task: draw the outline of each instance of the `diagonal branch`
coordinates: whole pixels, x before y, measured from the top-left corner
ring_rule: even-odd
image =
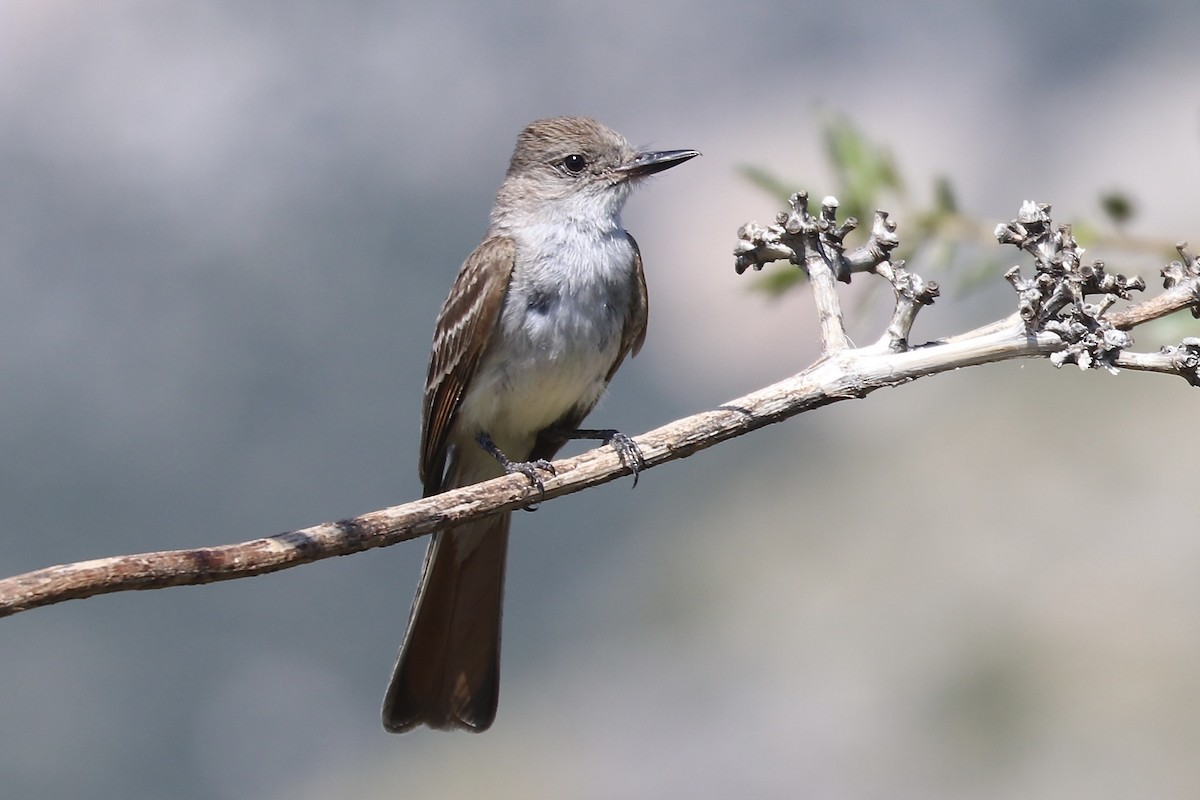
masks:
[[[237,544],[119,556],[55,566],[0,580],[0,617],[42,606],[114,592],[201,584],[258,575],[412,539],[491,513],[515,509],[539,500],[539,494],[521,475],[511,475],[345,520],[323,524]],[[848,350],[820,361],[795,376],[702,413],[681,419],[634,438],[648,469],[672,461],[809,410],[838,401],[862,397],[879,388],[901,384],[929,374],[987,362],[1044,354],[1056,347],[1056,336],[1028,337],[1015,322],[1002,331],[896,354]],[[631,472],[614,449],[605,446],[554,463],[558,474],[544,480],[546,500],[611,481]]]
[[[1187,339],[1156,354],[1133,353],[1128,330],[1146,321],[1200,305],[1200,265],[1181,245],[1182,260],[1163,268],[1166,293],[1110,314],[1113,302],[1145,287],[1143,282],[1107,272],[1101,263],[1084,264],[1068,228],[1052,228],[1048,206],[1026,204],[1018,218],[997,230],[998,238],[1035,256],[1036,275],[1026,280],[1015,267],[1007,276],[1017,291],[1018,313],[979,328],[938,342],[912,347],[908,338],[917,310],[935,301],[937,287],[887,259],[896,245],[895,226],[883,212],[877,212],[867,244],[847,254],[842,240],[855,227],[852,219],[836,225],[837,200],[825,198],[819,217],[808,215],[806,196],[798,193],[774,226],[743,225],[736,254],[738,272],[785,258],[808,272],[822,319],[823,357],[801,373],[705,412],[675,421],[635,438],[646,470],[827,404],[862,397],[878,389],[969,366],[1028,357],[1049,357],[1055,364],[1074,363],[1082,367],[1125,368],[1178,375],[1200,387],[1200,339]],[[0,580],[0,617],[37,607],[114,592],[200,584],[252,576],[418,538],[487,514],[519,508],[543,498],[522,475],[511,475],[369,514],[236,544],[112,557],[55,566]],[[854,274],[873,274],[892,283],[897,306],[887,330],[875,345],[854,349],[847,342],[833,279],[848,280]],[[544,480],[545,500],[611,481],[631,472],[616,449],[603,447],[555,463],[557,474]],[[1100,303],[1084,302],[1092,294],[1104,295]]]

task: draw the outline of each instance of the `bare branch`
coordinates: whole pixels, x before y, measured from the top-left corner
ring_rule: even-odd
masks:
[[[510,475],[384,510],[237,544],[120,556],[51,567],[0,580],[0,617],[63,601],[114,592],[199,584],[263,574],[323,559],[403,542],[493,512],[516,509],[541,498],[522,475]],[[797,375],[706,412],[679,420],[635,438],[647,470],[822,405],[864,396],[878,388],[904,383],[920,376],[986,362],[1039,354],[1054,345],[1025,335],[1016,324],[1007,330],[968,342],[947,343],[897,355],[849,350],[821,361]],[[631,472],[614,448],[603,447],[554,463],[558,474],[544,480],[546,500],[611,481]]]
[[[941,291],[936,282],[923,280],[920,276],[906,270],[903,261],[892,263],[884,261],[875,266],[875,272],[889,281],[892,285],[895,297],[895,305],[892,318],[878,345],[892,352],[902,352],[908,348],[908,338],[917,313],[922,306],[932,304]]]
[[[964,367],[1024,357],[1048,357],[1056,366],[1071,362],[1083,368],[1129,369],[1177,375],[1200,387],[1200,338],[1190,338],[1153,354],[1133,353],[1129,329],[1182,308],[1200,308],[1200,266],[1181,244],[1181,259],[1163,268],[1165,294],[1113,313],[1113,304],[1145,288],[1142,280],[1108,272],[1100,262],[1085,263],[1068,227],[1052,227],[1049,206],[1026,203],[1017,219],[997,229],[997,238],[1034,256],[1035,274],[1027,279],[1016,266],[1006,275],[1018,293],[1016,314],[951,338],[914,347],[908,341],[916,311],[934,301],[939,289],[888,258],[899,242],[895,226],[884,212],[877,212],[867,243],[847,253],[844,239],[856,226],[852,219],[836,224],[837,200],[827,197],[817,218],[809,214],[806,194],[795,194],[774,226],[743,225],[735,253],[737,272],[784,259],[807,270],[821,318],[823,355],[815,364],[792,377],[699,414],[675,421],[634,439],[646,470],[821,406],[867,395],[873,390]],[[56,566],[0,580],[0,617],[64,601],[114,592],[199,584],[251,576],[412,539],[491,513],[515,509],[543,498],[522,475],[511,475],[369,514],[237,544],[113,557]],[[890,281],[897,304],[887,329],[876,345],[855,349],[848,346],[835,280],[849,281],[854,273],[872,273]],[[546,501],[631,474],[618,449],[605,446],[555,463],[556,474],[544,480]]]
[[[1161,271],[1165,293],[1136,307],[1110,315],[1110,320],[1117,329],[1128,330],[1148,321],[1172,314],[1184,308],[1190,308],[1193,316],[1200,319],[1200,263],[1189,251],[1186,241],[1175,245],[1183,260],[1170,262]]]
[[[1189,337],[1183,339],[1180,345],[1165,346],[1157,353],[1152,354],[1124,352],[1120,353],[1113,361],[1114,367],[1181,376],[1192,385],[1200,387],[1200,338]]]
[[[857,227],[857,222],[852,216],[839,225],[835,217],[839,204],[836,198],[826,197],[817,218],[808,213],[808,194],[800,191],[789,198],[789,210],[778,214],[775,225],[763,227],[751,222],[738,231],[739,244],[735,250],[735,269],[740,274],[750,267],[759,270],[772,261],[786,259],[804,269],[812,285],[822,339],[822,352],[828,355],[850,347],[834,279],[849,283],[853,273],[875,271],[899,244],[894,225],[885,212],[877,212],[868,243],[846,254],[844,238]]]

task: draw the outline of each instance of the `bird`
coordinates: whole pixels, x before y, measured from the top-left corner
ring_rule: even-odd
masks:
[[[554,472],[549,461],[569,439],[590,438],[613,444],[636,471],[640,455],[630,439],[613,430],[579,430],[626,357],[636,355],[645,340],[648,308],[646,284],[639,247],[621,223],[621,211],[633,188],[643,179],[700,155],[696,150],[638,150],[616,131],[590,118],[569,116],[536,120],[521,130],[493,207],[485,238],[464,262],[437,319],[424,392],[419,467],[425,497],[518,471],[541,489],[541,474]],[[386,731],[400,733],[425,725],[433,729],[483,732],[493,724],[498,706],[503,589],[511,512],[502,512],[434,533],[428,546],[407,628],[383,703],[382,720]]]

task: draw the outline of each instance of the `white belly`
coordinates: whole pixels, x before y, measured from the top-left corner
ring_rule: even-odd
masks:
[[[457,431],[463,440],[485,430],[510,458],[527,459],[536,434],[576,408],[591,409],[603,392],[607,375],[618,355],[635,282],[632,272],[632,249],[623,231],[588,243],[586,247],[553,248],[557,256],[527,263],[515,272],[500,319],[459,412]]]

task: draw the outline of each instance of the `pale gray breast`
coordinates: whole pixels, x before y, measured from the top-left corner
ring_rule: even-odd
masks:
[[[558,361],[565,359],[599,360],[595,370],[606,373],[615,357],[627,319],[634,282],[632,271],[633,250],[623,230],[601,235],[571,235],[570,230],[559,227],[551,241],[519,244],[517,266],[501,318],[502,334],[512,346],[539,360]]]

